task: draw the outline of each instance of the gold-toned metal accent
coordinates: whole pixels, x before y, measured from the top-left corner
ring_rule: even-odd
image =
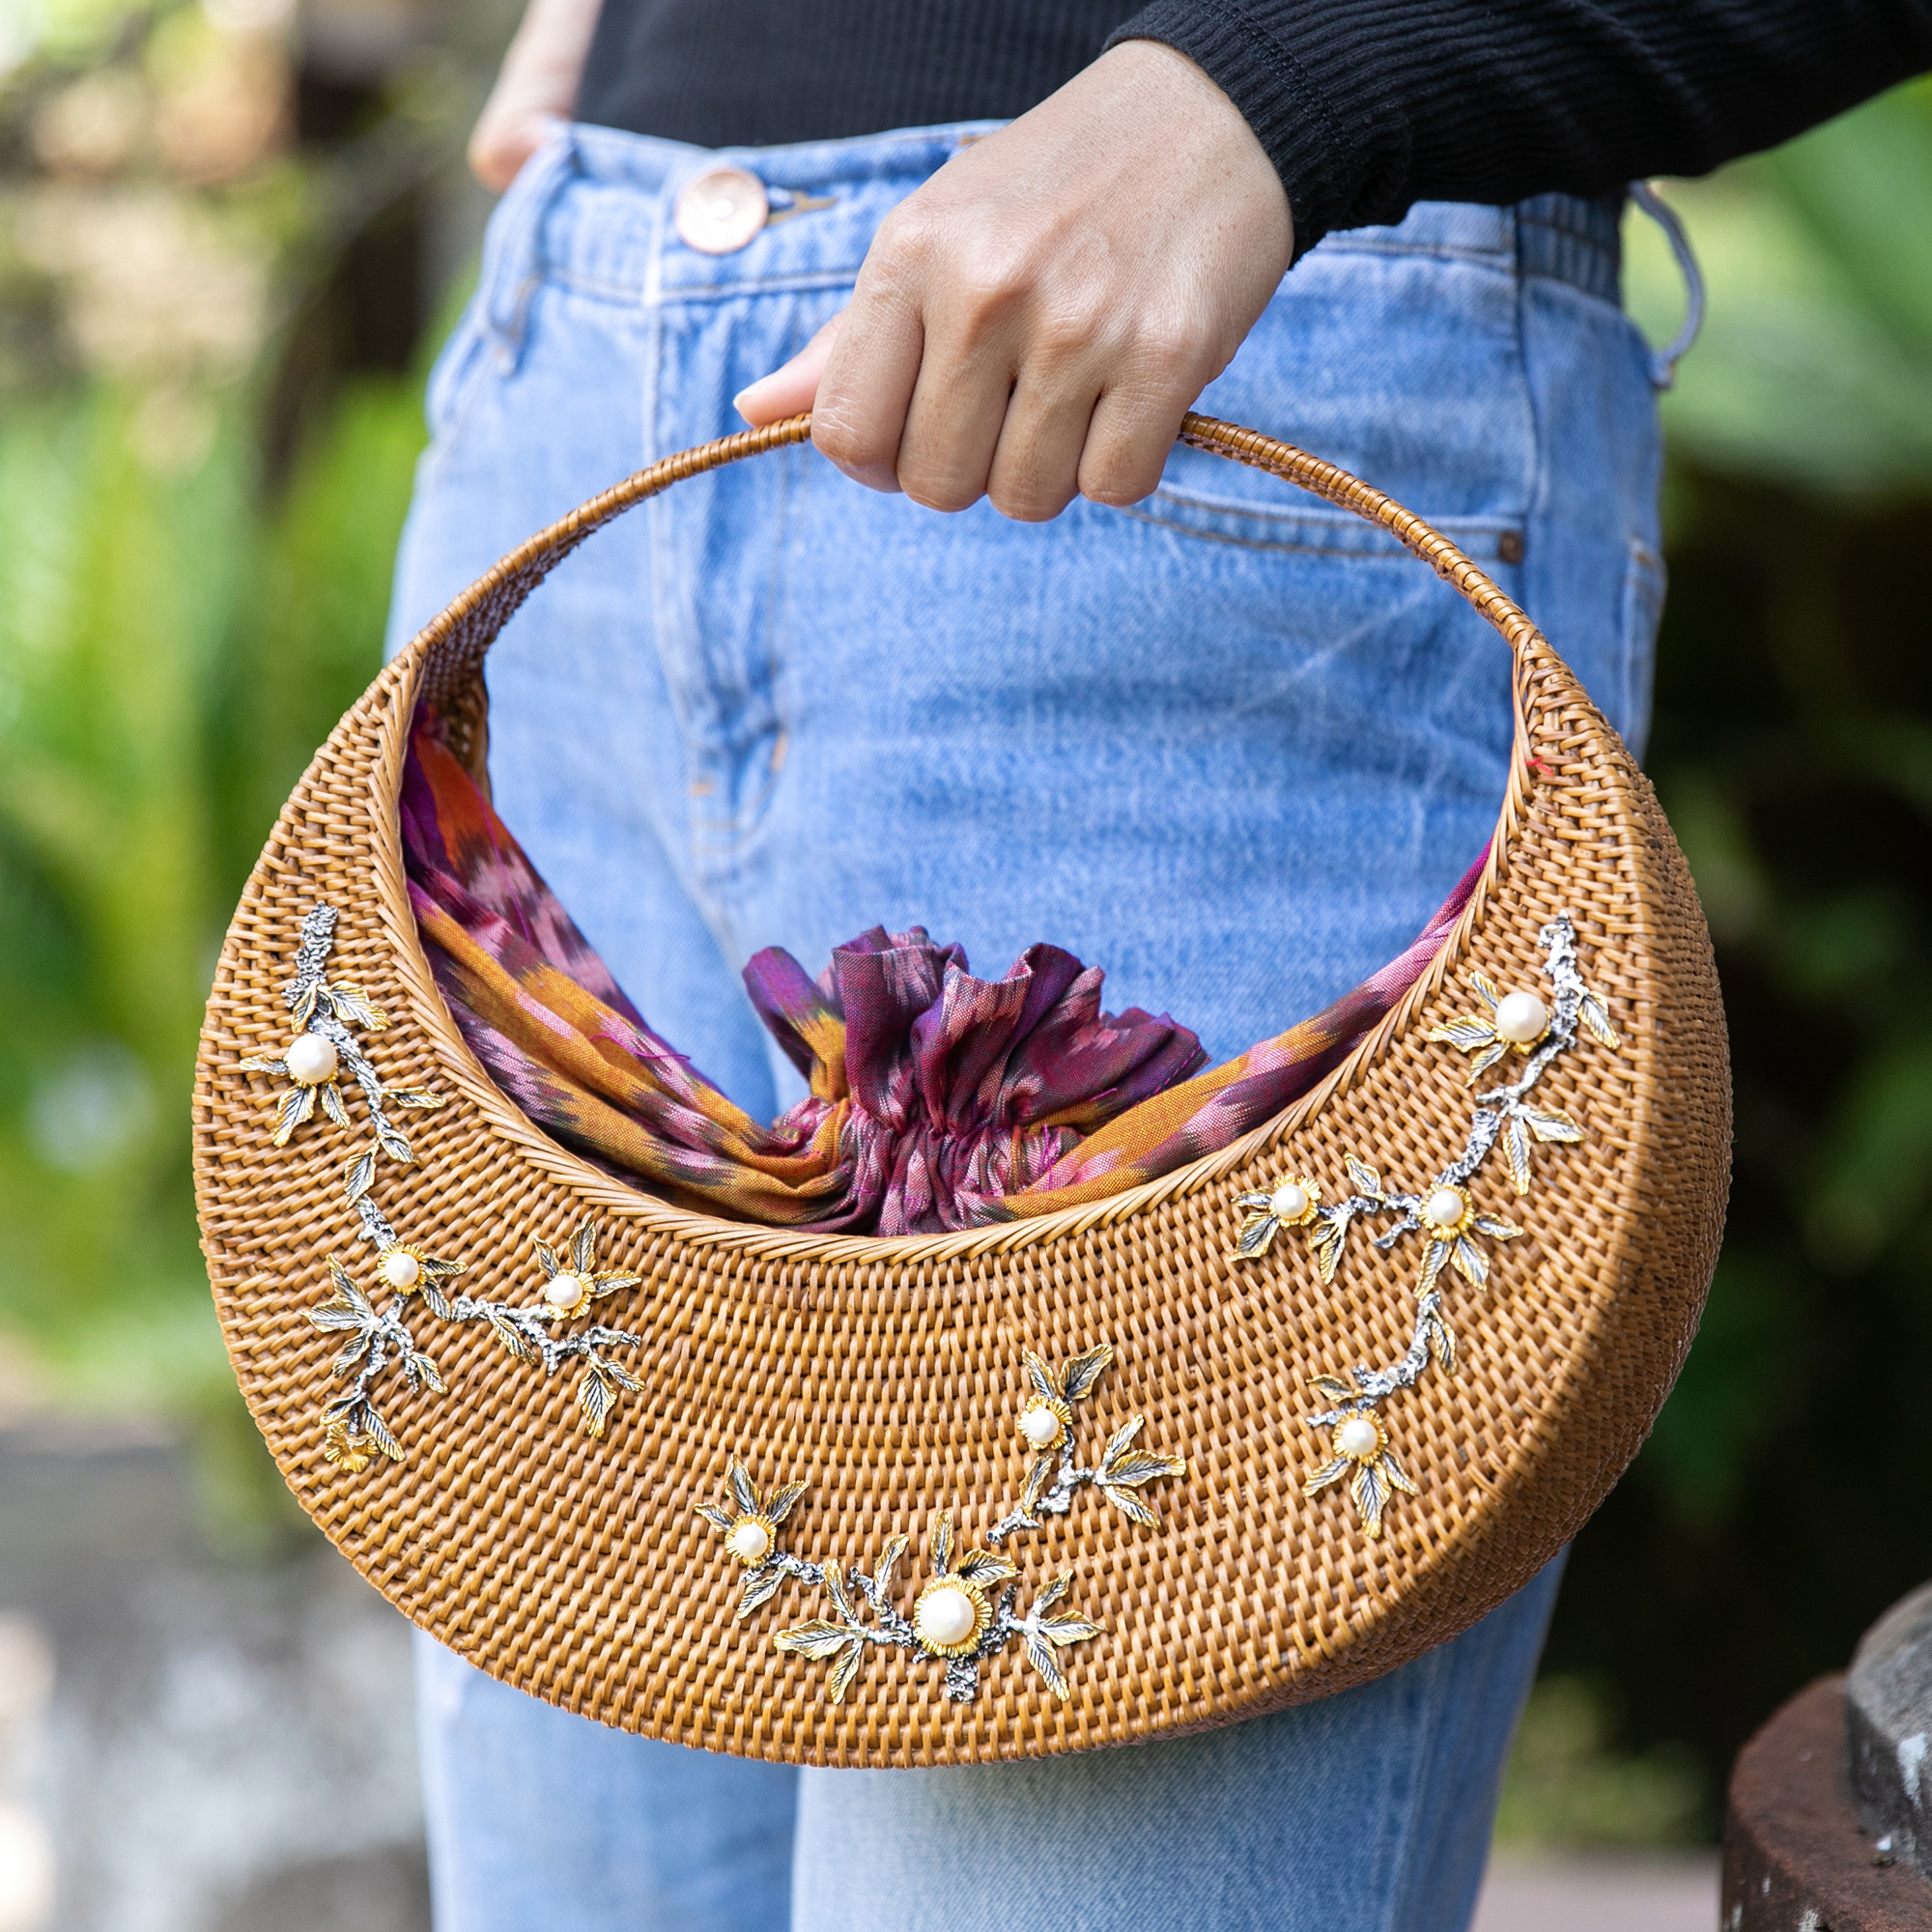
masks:
[[[1041,1454],[1057,1449],[1065,1443],[1072,1424],[1072,1409],[1066,1402],[1036,1392],[1022,1406],[1015,1427],[1031,1449]],[[1037,1441],[1025,1431],[1025,1417],[1036,1412],[1045,1412],[1053,1417],[1057,1426],[1052,1435]]]
[[[1267,1254],[1278,1232],[1284,1228],[1301,1229],[1317,1238],[1321,1192],[1319,1182],[1297,1172],[1283,1178],[1270,1192],[1246,1192],[1236,1198],[1236,1206],[1248,1213],[1231,1259],[1252,1261]],[[1284,1188],[1291,1186],[1300,1189],[1307,1199],[1304,1210],[1293,1216],[1282,1216],[1274,1205]]]
[[[733,1461],[728,1469],[729,1495],[723,1504],[696,1504],[696,1512],[724,1534],[729,1554],[747,1570],[758,1570],[773,1562],[778,1553],[778,1529],[806,1491],[807,1483],[800,1481],[776,1485],[769,1497],[762,1497],[744,1463]],[[755,1522],[766,1531],[769,1539],[764,1555],[752,1559],[745,1558],[732,1544],[732,1535],[743,1522]],[[757,1605],[748,1601],[740,1605],[739,1615]],[[776,1573],[771,1587],[777,1588]]]
[[[991,1617],[991,1608],[983,1588],[957,1574],[943,1573],[929,1577],[915,1600],[912,1621],[920,1646],[930,1654],[950,1659],[965,1658],[975,1651],[983,1637]],[[975,1622],[967,1636],[952,1643],[940,1643],[919,1633],[920,1610],[929,1598],[941,1590],[953,1590],[964,1596],[974,1607]]]
[[[544,1287],[539,1291],[542,1318],[554,1323],[582,1312],[591,1302],[639,1284],[640,1276],[617,1270],[598,1271],[595,1266],[596,1223],[588,1218],[579,1230],[570,1248],[570,1265],[566,1270],[554,1251],[541,1240],[533,1240],[534,1254],[544,1277]],[[548,1299],[548,1287],[567,1273],[582,1284],[582,1292],[569,1306],[553,1305]]]

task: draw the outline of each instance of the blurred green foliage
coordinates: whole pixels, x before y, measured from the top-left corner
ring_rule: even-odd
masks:
[[[1714,1827],[1724,1767],[1746,1734],[1808,1675],[1842,1664],[1863,1625],[1932,1568],[1932,1527],[1917,1498],[1932,1437],[1920,1369],[1932,1345],[1932,653],[1922,560],[1932,555],[1932,96],[1921,83],[1713,181],[1672,188],[1712,283],[1708,328],[1664,408],[1673,455],[1666,503],[1672,587],[1662,642],[1652,770],[1691,860],[1716,933],[1734,1037],[1739,1139],[1731,1228],[1702,1334],[1638,1465],[1578,1542],[1509,1791],[1504,1831],[1547,1842],[1658,1842]],[[136,212],[173,222],[206,271],[270,291],[246,368],[230,366],[231,342],[167,336],[186,298],[124,291],[112,227],[90,254],[74,240],[77,202],[24,194],[26,137],[0,87],[0,1336],[64,1398],[198,1411],[244,1500],[247,1465],[195,1247],[185,1121],[199,1011],[226,919],[276,810],[309,755],[377,667],[390,562],[419,441],[419,374],[332,379],[285,405],[302,293],[340,232],[340,208],[286,156]],[[182,13],[177,0],[44,0],[44,62],[138,64],[128,36]],[[1631,305],[1655,337],[1672,331],[1682,291],[1662,242],[1631,220]],[[106,94],[51,124],[71,157],[115,132]]]
[[[1712,284],[1708,328],[1663,409],[1674,461],[1666,499],[1671,584],[1659,649],[1657,714],[1648,764],[1691,864],[1714,930],[1731,1029],[1736,1098],[1736,1170],[1726,1242],[1702,1329],[1672,1397],[1634,1469],[1577,1542],[1550,1637],[1547,1683],[1613,1685],[1591,1721],[1627,1770],[1670,1746],[1701,1774],[1700,1828],[1716,1829],[1729,1758],[1776,1704],[1815,1674],[1843,1666],[1865,1625],[1932,1572],[1932,1522],[1918,1498],[1932,1436],[1921,1366],[1932,1350],[1932,639],[1924,579],[1932,549],[1932,92],[1921,82],[1714,181],[1672,188]],[[1673,327],[1682,296],[1662,246],[1632,222],[1631,305],[1656,335]],[[1565,1777],[1534,1729],[1522,1742],[1556,1787]]]
[[[389,567],[421,436],[416,384],[367,378],[348,387],[304,441],[279,497],[262,501],[244,394],[230,399],[213,446],[187,476],[156,470],[130,433],[130,402],[99,384],[14,413],[0,427],[0,986],[11,1018],[0,1034],[0,1321],[74,1394],[164,1402],[223,1370],[197,1254],[185,1129],[200,1009],[227,917],[276,811],[315,748],[378,668]]]
[[[1694,1839],[1705,1799],[1702,1769],[1690,1746],[1668,1740],[1636,1753],[1615,1747],[1620,1700],[1613,1686],[1597,1677],[1549,1673],[1535,1686],[1521,1720],[1505,1777],[1495,1824],[1495,1841],[1509,1847],[1631,1848],[1665,1846]]]

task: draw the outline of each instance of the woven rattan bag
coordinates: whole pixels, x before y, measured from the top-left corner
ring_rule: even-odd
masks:
[[[1686,866],[1645,779],[1542,636],[1480,570],[1411,515],[1335,468],[1255,433],[1190,416],[1185,440],[1298,484],[1391,531],[1496,627],[1515,658],[1516,749],[1488,869],[1432,967],[1339,1067],[1277,1119],[1216,1154],[1087,1207],[956,1234],[893,1238],[790,1234],[684,1210],[612,1179],[543,1135],[484,1074],[432,980],[405,883],[396,800],[415,705],[434,700],[479,777],[485,756],[484,653],[512,611],[577,544],[622,510],[689,476],[808,438],[803,418],[663,460],[532,539],[454,602],[382,673],[322,749],[282,813],[226,937],[201,1043],[193,1130],[203,1239],[227,1344],[247,1401],[296,1495],[356,1567],[418,1625],[494,1676],[602,1721],[689,1745],[795,1762],[913,1767],[1074,1750],[1197,1729],[1334,1691],[1390,1669],[1462,1631],[1523,1583],[1574,1535],[1635,1452],[1688,1349],[1719,1244],[1729,1156],[1728,1056],[1710,943]]]

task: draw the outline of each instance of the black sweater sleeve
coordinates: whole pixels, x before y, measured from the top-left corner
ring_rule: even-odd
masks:
[[[1152,0],[1109,40],[1154,39],[1187,55],[1218,83],[1249,121],[1283,179],[1293,213],[1297,256],[1333,228],[1396,221],[1418,199],[1507,203],[1550,190],[1597,197],[1643,175],[1699,175],[1731,158],[1771,146],[1932,65],[1932,0]]]

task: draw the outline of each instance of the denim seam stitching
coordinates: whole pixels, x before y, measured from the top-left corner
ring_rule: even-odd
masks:
[[[1413,554],[1398,543],[1393,550],[1351,549],[1244,536],[1226,531],[1202,528],[1171,518],[1162,517],[1134,506],[1118,506],[1122,514],[1149,526],[1176,533],[1246,550],[1294,555],[1331,557],[1359,562],[1393,561]],[[1517,526],[1514,523],[1505,522],[1495,534]]]
[[[1301,523],[1367,532],[1373,527],[1351,511],[1323,511],[1313,507],[1289,510],[1271,510],[1193,492],[1163,482],[1152,495],[1158,499],[1207,511],[1284,523]],[[1460,529],[1477,533],[1500,532],[1517,527],[1521,519],[1505,513],[1478,514],[1438,517],[1427,520],[1434,528],[1445,534]]]

